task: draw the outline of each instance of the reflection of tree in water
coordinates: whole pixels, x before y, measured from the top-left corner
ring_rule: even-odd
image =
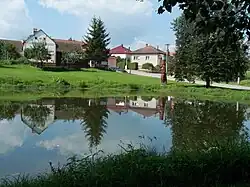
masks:
[[[34,127],[38,126],[40,127],[44,127],[49,116],[51,111],[46,105],[25,105],[22,110],[22,114],[21,112],[22,117],[26,117],[24,118]]]
[[[181,100],[177,100],[174,104],[174,110],[171,111],[171,106],[166,107],[167,119],[168,124],[172,125],[173,141],[173,148],[178,149],[182,149],[203,148],[209,146],[209,142],[214,141],[218,141],[218,142],[232,138],[237,139],[241,137],[240,132],[243,128],[243,123],[245,119],[244,115],[246,110],[244,106],[239,107],[238,111],[236,111],[236,105],[227,103],[219,103],[207,101],[202,102],[195,101],[191,103],[186,102]]]
[[[106,132],[107,124],[106,120],[108,119],[109,112],[107,108],[106,109],[106,104],[100,104],[102,100],[100,99],[93,99],[92,101],[91,99],[91,104],[86,106],[84,110],[84,114],[82,117],[82,121],[81,123],[88,139],[89,141],[90,148],[98,146],[101,142],[103,136]]]
[[[0,105],[0,120],[7,119],[7,120],[11,120],[15,117],[16,113],[20,108],[20,104],[11,102],[6,102]]]

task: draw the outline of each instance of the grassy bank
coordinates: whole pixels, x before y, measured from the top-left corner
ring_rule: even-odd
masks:
[[[160,86],[160,80],[156,78],[146,77],[120,73],[104,71],[93,69],[85,69],[81,71],[55,72],[45,71],[33,67],[22,65],[14,65],[10,66],[4,66],[0,67],[0,98],[8,96],[10,97],[14,97],[21,94],[28,93],[29,97],[27,98],[44,97],[54,97],[67,95],[70,96],[68,92],[76,89],[85,89],[85,92],[75,93],[71,96],[78,96],[85,97],[90,96],[94,97],[103,96],[127,95],[132,92],[154,95],[169,95],[187,98],[205,99],[214,100],[220,100],[248,102],[250,101],[250,96],[249,91],[243,91],[226,89],[214,88],[207,89],[202,86],[184,83],[177,83],[170,80],[166,86]]]
[[[250,168],[250,147],[248,143],[233,143],[225,146],[219,145],[213,148],[197,151],[173,151],[167,154],[158,154],[154,151],[147,151],[144,149],[135,150],[131,149],[122,154],[116,155],[105,156],[97,158],[90,157],[81,159],[71,159],[67,165],[61,168],[52,168],[52,173],[34,178],[18,178],[12,182],[6,181],[0,187],[10,186],[17,187],[21,186],[30,187],[59,187],[90,186],[88,187],[135,186],[149,186],[156,187],[179,186],[191,187],[196,186],[249,186]]]

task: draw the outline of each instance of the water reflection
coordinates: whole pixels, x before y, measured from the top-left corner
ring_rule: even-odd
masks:
[[[249,113],[248,106],[242,104],[178,99],[170,96],[157,98],[153,97],[127,96],[129,97],[98,98],[94,99],[74,98],[60,98],[52,99],[48,98],[29,102],[1,102],[0,107],[0,164],[5,170],[0,171],[0,176],[16,172],[33,172],[37,169],[43,168],[47,164],[49,160],[61,161],[69,156],[69,154],[83,154],[94,149],[101,149],[108,153],[116,151],[120,140],[131,142],[137,142],[139,136],[143,135],[157,138],[156,146],[160,145],[165,145],[166,149],[198,149],[207,147],[212,140],[220,141],[232,137],[235,139],[239,139],[245,136]],[[7,163],[15,163],[13,166],[5,164]]]

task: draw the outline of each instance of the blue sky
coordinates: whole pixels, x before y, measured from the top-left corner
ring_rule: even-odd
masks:
[[[174,32],[171,29],[171,21],[180,15],[180,11],[176,7],[172,14],[167,13],[160,15],[156,14],[156,10],[159,5],[158,0],[145,0],[144,3],[140,3],[135,0],[1,0],[0,3],[0,25],[1,29],[0,34],[0,38],[25,39],[32,31],[32,27],[41,28],[49,35],[54,38],[67,39],[71,37],[80,41],[85,34],[91,19],[94,15],[101,17],[105,23],[107,29],[111,36],[111,47],[121,44],[135,48],[141,47],[147,43],[154,45],[159,45],[163,47],[165,43],[169,43],[174,46],[175,40]]]

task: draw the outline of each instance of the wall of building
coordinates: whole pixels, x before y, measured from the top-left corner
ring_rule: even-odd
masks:
[[[46,42],[46,46],[48,50],[50,55],[51,55],[51,59],[48,60],[48,63],[55,63],[56,61],[56,45],[54,41],[43,32],[41,31],[37,31],[35,35],[30,37],[24,44],[23,49],[24,51],[27,48],[31,48],[33,45],[33,43],[38,42]]]
[[[129,106],[132,107],[147,108],[157,108],[158,102],[158,100],[157,100],[154,98],[153,97],[151,101],[146,101],[142,100],[139,96],[137,99],[138,100],[129,100]]]
[[[135,62],[138,63],[138,68],[141,69],[142,65],[146,63],[150,63],[154,65],[154,66],[159,65],[160,65],[160,57],[162,57],[162,55],[154,54],[133,54],[131,57],[131,62]]]
[[[127,54],[112,54],[112,56],[119,57],[124,59],[127,58],[131,58],[131,55]]]

